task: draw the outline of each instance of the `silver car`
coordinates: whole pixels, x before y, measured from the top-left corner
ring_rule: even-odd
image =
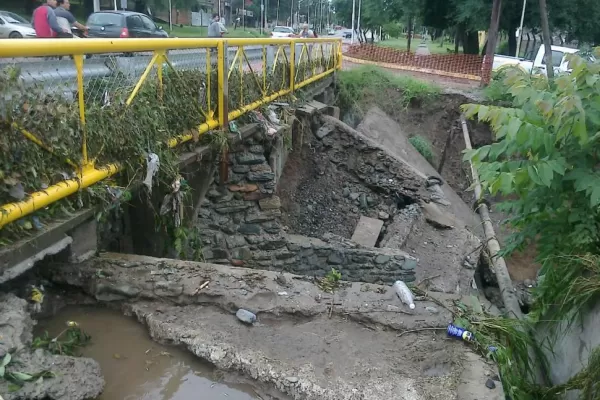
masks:
[[[0,38],[35,38],[36,34],[30,22],[22,17],[14,13],[6,11],[0,11]]]

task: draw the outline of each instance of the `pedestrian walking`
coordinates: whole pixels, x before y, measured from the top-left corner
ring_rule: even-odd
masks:
[[[58,23],[54,9],[57,7],[57,0],[47,0],[46,3],[36,8],[33,13],[32,20],[32,24],[38,38],[54,38],[61,34],[70,33],[69,29],[62,28]]]
[[[71,33],[71,27],[74,26],[81,31],[84,32],[88,30],[88,27],[78,22],[70,11],[70,0],[57,0],[58,7],[54,11],[58,22],[61,28],[68,30],[68,33],[59,33],[57,37],[70,38],[76,37]]]
[[[221,38],[222,34],[219,14],[216,13],[212,15],[212,17],[211,22],[208,27],[208,37],[211,38]]]

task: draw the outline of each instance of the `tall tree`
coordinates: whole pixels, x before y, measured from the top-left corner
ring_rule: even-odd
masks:
[[[544,42],[545,52],[545,58],[547,74],[548,77],[551,81],[554,77],[554,69],[552,60],[551,37],[550,30],[548,22],[548,18],[546,0],[539,0],[540,15]]]

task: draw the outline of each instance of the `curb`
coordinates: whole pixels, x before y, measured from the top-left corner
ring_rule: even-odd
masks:
[[[343,54],[343,59],[349,62],[358,64],[367,65],[372,65],[389,69],[401,70],[415,72],[430,74],[462,79],[470,80],[479,82],[481,81],[481,77],[475,75],[455,73],[433,69],[414,67],[404,66],[395,64],[378,62],[360,59],[347,56]]]

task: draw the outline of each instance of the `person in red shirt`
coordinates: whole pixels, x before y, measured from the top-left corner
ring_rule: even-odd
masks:
[[[54,10],[57,5],[57,0],[47,0],[46,3],[36,8],[33,13],[32,24],[38,38],[53,38],[62,33],[70,33],[59,26]]]

